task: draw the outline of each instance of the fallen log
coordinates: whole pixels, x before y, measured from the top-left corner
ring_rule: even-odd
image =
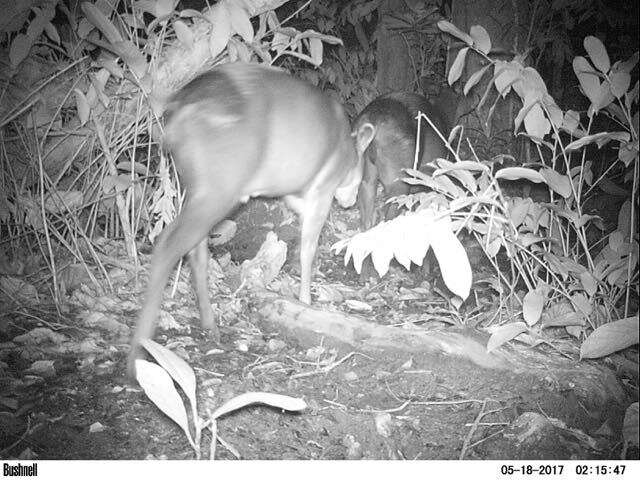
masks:
[[[395,350],[414,353],[442,354],[466,359],[482,367],[492,369],[514,369],[511,361],[506,351],[487,352],[484,342],[477,338],[477,334],[461,330],[431,331],[415,328],[400,328],[376,324],[356,315],[335,311],[325,311],[261,290],[258,294],[258,311],[264,322],[286,337],[294,337],[301,344],[308,347],[318,345],[322,338],[327,342],[349,347],[364,352],[373,352],[383,350]]]

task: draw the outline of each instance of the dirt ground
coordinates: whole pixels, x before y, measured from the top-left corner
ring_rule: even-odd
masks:
[[[199,326],[187,268],[182,271],[174,299],[166,296],[157,341],[186,359],[195,371],[201,412],[210,411],[243,392],[265,391],[304,399],[308,408],[294,415],[266,406],[250,406],[219,419],[217,459],[620,459],[622,452],[621,431],[625,408],[637,398],[637,384],[608,364],[578,361],[577,345],[565,337],[532,349],[517,344],[505,348],[513,358],[527,359],[520,364],[494,368],[482,368],[464,355],[396,350],[363,351],[338,341],[312,341],[282,334],[263,321],[260,301],[245,293],[233,294],[234,284],[220,303],[222,342],[217,346]],[[5,312],[0,331],[1,403],[0,458],[75,459],[194,459],[194,453],[183,432],[146,397],[141,388],[125,382],[124,359],[145,283],[129,269],[110,266],[114,293],[100,293],[85,285],[74,294],[72,306],[59,320],[42,306],[39,319],[16,306],[2,307]],[[323,233],[320,263],[322,275],[315,275],[314,284],[328,284],[359,299],[365,297],[363,291],[378,292],[372,312],[359,314],[372,323],[433,331],[456,331],[483,345],[487,338],[447,319],[436,295],[416,300],[400,300],[402,291],[423,284],[419,274],[392,273],[390,278],[364,287],[356,274],[328,251],[334,228],[344,214],[337,213]],[[236,238],[228,245],[214,248],[214,257],[230,249],[232,263],[250,257],[260,245],[266,231],[274,229],[288,242],[298,235],[295,226],[284,226],[280,207],[258,202],[249,210],[240,213]],[[320,310],[344,311],[344,302],[313,304]],[[18,340],[17,336],[31,334],[36,327],[54,332],[50,334]],[[290,273],[284,272],[279,286],[286,294]],[[638,458],[638,448],[626,449],[626,458]],[[35,369],[33,361],[49,362]],[[242,215],[261,221],[242,221]],[[208,447],[210,437],[205,436],[202,443]]]

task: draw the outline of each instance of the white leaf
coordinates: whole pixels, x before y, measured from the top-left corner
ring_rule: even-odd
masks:
[[[249,392],[233,398],[214,411],[210,418],[215,419],[233,411],[252,404],[265,404],[288,411],[303,411],[307,406],[303,399],[273,393],[259,392]]]
[[[141,340],[141,345],[148,351],[159,364],[180,386],[191,403],[192,412],[195,417],[197,411],[196,398],[196,384],[195,375],[192,369],[185,361],[170,350],[149,339]]]
[[[545,301],[545,296],[539,290],[530,290],[525,296],[523,300],[523,316],[527,325],[532,326],[540,320]]]
[[[592,332],[585,340],[581,346],[580,351],[580,355],[581,359],[588,358],[600,358],[638,343],[639,330],[638,325],[639,319],[637,315],[602,325]]]
[[[172,379],[159,365],[137,358],[135,367],[136,369],[136,378],[148,397],[154,402],[158,408],[180,426],[192,444],[193,442],[188,426],[187,414],[181,399],[178,393],[175,389]]]
[[[212,7],[206,16],[210,21],[212,25],[212,31],[209,38],[209,48],[211,57],[216,58],[226,47],[232,34],[230,14],[225,2],[220,2]]]
[[[446,216],[435,220],[431,220],[429,229],[432,247],[441,270],[442,276],[445,283],[450,290],[464,300],[468,297],[472,281],[472,276],[471,267],[466,252],[464,248],[452,230],[450,217]]]
[[[524,332],[528,331],[527,325],[523,322],[515,322],[499,326],[493,329],[493,332],[487,344],[487,351],[490,352]]]

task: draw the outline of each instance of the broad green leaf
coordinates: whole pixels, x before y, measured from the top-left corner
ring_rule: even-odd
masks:
[[[54,43],[59,44],[60,44],[60,38],[58,32],[56,28],[51,22],[47,22],[44,27],[46,34]]]
[[[173,13],[174,9],[178,2],[178,0],[156,0],[154,8],[154,15],[159,18],[167,17]]]
[[[225,219],[217,224],[213,229],[212,234],[214,235],[211,239],[211,244],[215,246],[222,245],[226,243],[232,239],[235,235],[237,231],[237,223],[231,220]]]
[[[505,324],[492,329],[492,334],[487,343],[487,351],[491,352],[507,342],[513,339],[522,333],[528,331],[527,325],[523,322],[512,322],[514,323]]]
[[[417,265],[422,265],[425,256],[431,246],[431,241],[429,225],[418,213],[410,213],[397,218],[405,225],[401,230],[404,237],[402,247],[396,250],[395,254],[396,258],[402,258],[406,256],[413,263]],[[403,250],[399,254],[398,250]]]
[[[157,2],[154,0],[133,0],[132,4],[135,9],[155,16],[155,8]],[[100,1],[104,4],[104,8],[100,9],[108,16],[111,12],[111,6],[108,2],[101,0],[98,0],[100,3]]]
[[[639,409],[638,402],[634,402],[626,409],[622,430],[622,435],[624,440],[630,444],[636,447],[640,446],[639,437]]]
[[[571,132],[575,131],[579,126],[580,117],[579,113],[573,110],[569,110],[565,112],[562,125],[565,129]]]
[[[458,166],[454,163],[444,159],[436,159],[435,161],[440,168],[435,170],[432,175],[434,177],[447,173],[455,178],[471,193],[475,193],[477,190],[477,184],[472,174],[465,169]]]
[[[266,404],[283,410],[292,411],[303,411],[307,406],[303,399],[273,393],[259,392],[248,392],[235,397],[225,403],[213,412],[210,418],[215,419],[226,414],[253,404]]]
[[[14,69],[26,58],[34,42],[26,35],[22,34],[18,34],[12,40],[9,52],[9,56],[11,67]]]
[[[197,10],[191,9],[184,9],[179,12],[179,17],[182,18],[191,18],[196,17],[201,18],[205,18],[205,15],[201,12]]]
[[[391,242],[382,242],[376,246],[371,253],[371,258],[375,269],[378,273],[380,277],[383,277],[388,271],[391,261],[393,257],[393,250]]]
[[[84,39],[88,37],[91,32],[95,30],[95,28],[91,22],[85,18],[81,18],[78,23],[77,32],[79,38]]]
[[[119,31],[111,22],[105,14],[94,4],[87,2],[83,2],[81,5],[82,10],[87,18],[94,26],[100,30],[110,43],[113,44],[124,41]]]
[[[473,44],[473,38],[467,34],[458,29],[456,26],[449,22],[444,20],[440,20],[437,24],[439,29],[456,37],[464,42],[469,46]]]
[[[89,119],[90,114],[91,110],[89,103],[86,97],[83,92],[76,88],[74,91],[76,101],[76,105],[77,111],[81,126],[85,125]]]
[[[494,73],[494,79],[493,79],[496,89],[504,99],[514,85],[522,80],[523,71],[524,67],[519,63],[515,61],[506,62],[499,60],[495,62]]]
[[[425,211],[425,218],[430,226],[429,233],[434,254],[439,264],[443,279],[448,288],[455,294],[464,300],[468,297],[472,282],[472,272],[466,252],[459,240],[452,230],[450,217],[447,216],[435,219],[433,215]]]
[[[585,322],[584,317],[576,312],[571,303],[566,300],[563,300],[552,304],[546,309],[542,315],[542,327],[545,328],[552,327],[583,326]]]
[[[618,218],[618,225],[617,230],[622,233],[623,238],[628,238],[630,234],[631,222],[631,204],[630,200],[626,200],[621,207],[619,211]]]
[[[181,398],[175,388],[171,377],[158,365],[144,360],[138,359],[135,366],[136,370],[136,378],[146,394],[160,410],[168,416],[181,427],[191,444],[194,444],[189,429],[186,411]]]
[[[520,66],[520,81],[513,84],[513,87],[517,94],[529,104],[538,102],[544,99],[545,95],[548,93],[544,81],[538,72],[533,67],[524,67]]]
[[[496,173],[495,177],[496,179],[515,180],[525,179],[535,183],[541,183],[545,181],[543,176],[537,171],[530,169],[522,167],[508,167],[500,170]]]
[[[194,418],[197,414],[196,391],[196,385],[195,374],[189,365],[182,359],[170,350],[151,340],[146,339],[141,341],[141,345],[148,351],[164,370],[178,383],[189,400]]]
[[[309,49],[311,56],[313,60],[313,64],[317,66],[321,65],[323,58],[323,44],[321,40],[317,38],[309,38]]]
[[[434,189],[438,191],[443,193],[448,194],[453,198],[460,198],[464,196],[464,192],[449,178],[446,176],[439,176],[435,177],[432,177],[433,182],[432,184]]]
[[[598,285],[596,280],[594,276],[588,271],[584,271],[579,275],[580,281],[584,289],[590,297],[596,293]]]
[[[530,290],[525,296],[523,300],[523,316],[527,325],[531,326],[537,323],[540,319],[545,302],[545,296],[539,290]]]
[[[303,32],[296,35],[296,38],[301,39],[306,38],[304,39],[311,38],[316,38],[320,40],[324,43],[335,45],[344,45],[341,39],[337,37],[330,35],[320,33],[314,30],[308,29]]]
[[[597,38],[593,36],[587,36],[584,40],[584,47],[594,65],[603,73],[607,73],[610,68],[610,60],[606,49],[601,41]]]
[[[520,226],[524,221],[526,217],[533,202],[530,198],[521,198],[517,197],[509,200],[508,207],[509,217],[511,221],[516,228]]]
[[[226,2],[230,18],[230,22],[232,30],[239,34],[246,43],[250,43],[253,41],[254,35],[253,27],[246,9],[244,6],[243,2],[236,0],[229,0]]]
[[[581,346],[580,351],[580,355],[581,359],[596,358],[600,358],[621,350],[638,343],[639,330],[638,325],[639,319],[638,315],[602,325],[592,332],[585,340]]]
[[[470,47],[465,47],[460,49],[450,69],[448,76],[448,81],[449,85],[453,85],[460,77],[464,68],[466,56]]]
[[[566,332],[578,340],[582,338],[583,330],[584,332],[584,327],[576,325],[570,325],[565,327]]]
[[[625,243],[625,238],[621,230],[615,230],[609,235],[608,242],[609,247],[615,252],[618,252]]]
[[[619,149],[618,158],[625,166],[625,167],[629,167],[638,157],[638,151],[639,149],[637,140],[633,144],[629,143],[628,144],[622,143]],[[638,112],[635,113],[634,118],[638,118]],[[637,123],[636,121],[636,126],[638,126]]]
[[[618,286],[620,287],[625,286],[626,282],[627,270],[627,265],[623,265],[613,270],[607,275],[606,280],[610,285],[614,286]]]
[[[631,81],[631,77],[629,73],[622,71],[617,72],[612,72],[609,77],[611,92],[616,98],[621,98],[628,91]]]
[[[587,298],[585,294],[581,292],[578,292],[571,295],[571,301],[577,313],[586,317],[589,317],[593,312],[593,305],[589,299]]]
[[[148,65],[145,57],[141,51],[131,42],[127,40],[121,42],[117,42],[113,44],[114,49],[131,70],[136,77],[140,79],[144,77]]]
[[[467,81],[463,89],[463,93],[466,97],[469,92],[481,79],[484,74],[491,65],[492,64],[488,64],[483,67],[472,74]]]
[[[547,239],[531,233],[522,233],[524,234],[519,234],[516,240],[517,244],[523,246],[521,247],[527,248],[536,243],[539,243],[547,241]]]
[[[545,93],[542,98],[541,106],[550,122],[558,128],[562,126],[564,119],[564,115],[561,109],[557,105],[552,97],[547,93]]]
[[[211,57],[214,59],[225,49],[231,37],[232,33],[230,14],[225,2],[220,2],[213,6],[206,16],[212,24],[212,30],[209,39],[209,49]]]
[[[114,191],[118,193],[122,192],[126,190],[132,185],[132,181],[130,175],[125,174],[115,175],[116,176],[108,175],[105,176],[102,182],[102,189],[104,193],[110,193]]]
[[[490,172],[490,169],[485,165],[481,163],[474,161],[467,160],[469,161],[450,162],[448,161],[444,162],[438,161],[437,162],[442,172],[454,171],[459,170],[473,171],[486,172]]]
[[[47,212],[54,213],[62,213],[67,212],[70,210],[74,210],[82,205],[84,194],[78,190],[67,190],[65,191],[55,191],[46,196],[44,200],[44,208]]]
[[[563,175],[550,168],[543,168],[539,172],[549,187],[559,194],[565,198],[570,198],[572,194],[571,179],[567,175]]]
[[[596,143],[599,149],[610,141],[629,141],[629,136],[628,132],[618,131],[620,132],[601,132],[594,134],[585,136],[567,145],[565,150],[570,151],[578,150],[587,144]]]
[[[46,18],[44,14],[40,12],[29,22],[27,29],[26,34],[34,43],[40,37],[44,30],[46,24],[49,23],[49,19]],[[33,10],[39,10],[38,8]]]
[[[539,104],[535,102],[525,115],[524,120],[525,131],[533,137],[542,138],[551,131],[551,126]]]
[[[584,94],[588,97],[592,104],[598,103],[600,82],[596,72],[588,61],[583,56],[576,56],[573,61],[573,69],[578,79]]]
[[[486,30],[482,26],[478,25],[472,25],[470,29],[470,35],[473,39],[473,43],[476,48],[486,55],[490,53],[491,47],[491,41],[489,36]]]
[[[617,66],[615,64],[615,71],[623,71],[629,73],[633,70],[638,63],[639,57],[639,51],[635,51],[626,61],[620,63],[616,62]]]
[[[495,257],[499,251],[503,244],[502,239],[498,237],[492,240],[486,245],[485,250],[488,256],[491,258]]]

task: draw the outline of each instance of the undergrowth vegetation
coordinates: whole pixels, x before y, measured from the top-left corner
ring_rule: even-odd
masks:
[[[33,252],[50,273],[50,294],[62,304],[69,288],[68,270],[77,263],[98,289],[109,285],[102,248],[111,239],[123,239],[127,256],[137,264],[139,238],[154,239],[173,218],[182,196],[172,165],[160,146],[162,105],[167,96],[202,69],[234,60],[286,67],[336,95],[354,115],[374,96],[371,41],[365,27],[373,14],[373,2],[356,2],[345,8],[306,3],[283,20],[274,11],[285,1],[257,2],[223,0],[202,11],[176,9],[178,1],[134,2],[85,1],[72,12],[63,1],[49,0],[35,4],[26,0],[7,3],[0,27],[0,43],[6,51],[0,113],[1,138],[0,219],[3,258],[12,259],[22,250]],[[584,55],[572,58],[572,68],[590,107],[585,111],[559,108],[540,75],[522,55],[494,58],[488,33],[479,25],[466,32],[443,20],[437,26],[464,44],[448,73],[448,84],[456,85],[470,56],[480,56],[484,63],[460,86],[465,96],[489,77],[480,105],[495,97],[494,107],[508,95],[517,95],[522,105],[513,123],[513,133],[526,139],[534,160],[479,153],[460,127],[448,139],[451,158],[434,160],[431,174],[410,170],[409,183],[427,188],[421,193],[395,200],[414,212],[339,243],[358,268],[368,254],[382,276],[394,257],[402,265],[420,264],[432,247],[456,309],[464,309],[470,294],[487,284],[493,292],[474,306],[486,311],[480,324],[492,331],[490,350],[515,338],[533,345],[545,342],[545,329],[561,327],[582,342],[582,358],[600,357],[637,343],[638,331],[638,90],[637,73],[638,53],[611,61],[605,45],[592,35],[584,38]],[[437,69],[434,50],[441,51],[447,38],[434,30],[438,12],[426,9],[416,23],[411,15],[398,17],[391,27],[403,32],[408,44],[421,47],[418,65],[430,75]],[[476,239],[493,268],[492,276],[476,280],[456,235],[466,231]],[[619,195],[621,205],[615,223],[607,226],[592,203],[601,190]],[[4,278],[3,288],[14,293],[26,290],[23,280]],[[350,27],[353,50],[338,47],[345,28]],[[534,185],[543,188],[543,200],[533,200],[523,193]],[[599,165],[598,152],[617,151],[615,160]],[[523,195],[507,195],[505,186],[514,181]],[[461,159],[461,145],[472,154]]]
[[[379,274],[384,276],[393,257],[408,269],[411,262],[421,264],[431,246],[438,261],[445,283],[454,294],[465,299],[469,293],[472,273],[449,231],[468,231],[478,242],[495,271],[487,281],[496,294],[488,300],[492,317],[485,323],[493,334],[488,346],[490,350],[514,338],[533,345],[544,342],[543,329],[560,326],[579,340],[591,335],[580,350],[583,359],[603,356],[637,343],[638,253],[637,221],[638,167],[638,83],[631,87],[631,72],[638,63],[638,52],[611,65],[605,46],[594,36],[583,40],[587,58],[578,55],[573,62],[573,70],[590,105],[586,113],[559,109],[538,72],[516,57],[509,61],[490,59],[491,39],[481,26],[472,27],[468,35],[444,20],[439,28],[465,42],[449,72],[449,84],[459,81],[467,56],[472,52],[482,56],[487,63],[469,77],[462,89],[466,95],[486,75],[492,76],[481,101],[489,98],[488,89],[497,89],[496,103],[512,91],[521,98],[521,108],[514,120],[514,133],[528,138],[538,156],[532,163],[514,161],[522,166],[500,168],[505,156],[481,158],[469,144],[472,158],[461,160],[457,146],[466,139],[458,126],[447,139],[454,162],[440,158],[431,163],[433,174],[410,169],[406,182],[426,187],[427,191],[399,198],[394,201],[416,212],[379,225],[370,231],[339,242],[335,247],[338,251],[347,246],[345,262],[352,258],[358,271],[369,253]],[[622,179],[624,198],[614,226],[607,230],[601,217],[587,209],[587,203],[602,183],[611,184],[614,176]],[[592,146],[615,148],[618,158],[599,176],[595,174],[588,148]],[[544,201],[536,201],[524,195],[523,181],[544,186]],[[507,196],[501,186],[506,182],[520,182],[523,196]],[[593,131],[595,116],[605,114],[614,130]],[[458,308],[461,302],[454,296],[452,304]]]

